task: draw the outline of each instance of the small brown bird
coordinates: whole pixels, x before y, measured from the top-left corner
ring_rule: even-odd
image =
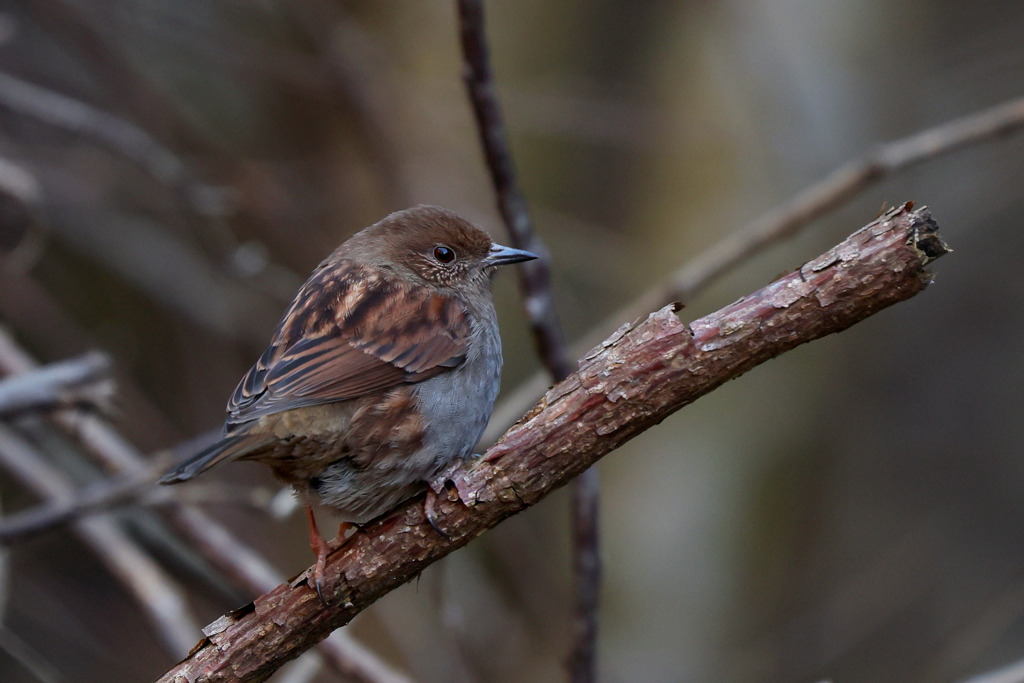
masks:
[[[316,506],[332,507],[348,523],[363,524],[423,490],[426,482],[456,459],[468,457],[487,425],[498,390],[502,358],[490,276],[497,266],[535,259],[535,254],[494,244],[486,233],[451,211],[431,206],[419,206],[395,213],[352,236],[323,261],[299,291],[278,326],[268,349],[245,375],[229,399],[222,440],[166,474],[160,484],[184,482],[222,462],[243,459],[267,463],[278,478],[291,485],[307,509],[312,547],[317,556],[314,578],[318,592],[329,546],[318,533],[312,509]]]

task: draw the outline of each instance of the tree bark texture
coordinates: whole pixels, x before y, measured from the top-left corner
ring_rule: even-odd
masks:
[[[681,323],[672,305],[655,312],[642,322],[625,325],[581,360],[577,371],[554,387],[482,457],[456,467],[436,484],[438,534],[425,519],[422,496],[409,502],[365,528],[329,557],[324,586],[326,608],[301,575],[204,628],[205,637],[186,659],[162,677],[161,682],[260,681],[341,626],[386,593],[417,576],[426,567],[571,480],[615,448],[725,382],[794,347],[844,329],[890,305],[911,298],[932,281],[926,265],[947,251],[927,210],[913,210],[910,203],[888,212],[830,251],[733,304],[688,325]]]

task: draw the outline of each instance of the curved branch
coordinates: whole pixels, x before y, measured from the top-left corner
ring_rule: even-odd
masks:
[[[914,296],[931,282],[925,266],[947,251],[927,210],[911,211],[909,205],[889,212],[830,251],[753,294],[688,326],[680,322],[672,305],[656,312],[639,324],[626,325],[581,359],[578,370],[548,392],[541,401],[482,458],[455,467],[436,488],[442,493],[435,508],[440,535],[427,523],[420,498],[409,502],[364,529],[329,557],[323,589],[330,607],[325,607],[303,577],[279,587],[203,629],[206,636],[188,658],[159,679],[163,683],[234,681],[260,681],[342,625],[386,593],[418,575],[428,565],[464,545],[504,519],[527,508],[592,465],[598,459],[682,407],[759,364],[801,344],[844,329],[890,305]]]
[[[947,122],[878,146],[871,152],[840,167],[820,181],[805,188],[789,201],[756,218],[718,242],[631,302],[603,320],[572,345],[578,353],[596,343],[623,320],[630,320],[673,301],[687,303],[717,278],[767,248],[794,236],[814,221],[841,207],[871,187],[894,174],[956,150],[1016,134],[1024,130],[1024,96]],[[540,396],[549,384],[543,373],[539,372],[525,381],[497,406],[481,442],[490,445]]]

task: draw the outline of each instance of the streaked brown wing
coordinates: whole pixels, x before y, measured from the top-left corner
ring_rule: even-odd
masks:
[[[238,424],[285,410],[354,398],[402,384],[421,381],[463,362],[471,327],[464,309],[455,299],[399,281],[375,269],[342,261],[333,267],[321,268],[307,281],[279,325],[271,345],[240,382],[228,404],[228,424]]]

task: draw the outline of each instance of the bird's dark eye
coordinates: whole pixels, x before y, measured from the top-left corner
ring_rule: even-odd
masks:
[[[450,248],[442,246],[437,246],[433,251],[433,255],[436,260],[444,264],[452,263],[456,257],[455,252]]]

